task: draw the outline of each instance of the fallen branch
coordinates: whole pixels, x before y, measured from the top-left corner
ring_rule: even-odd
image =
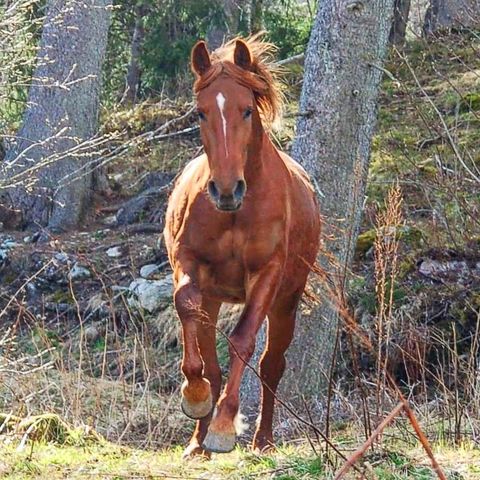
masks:
[[[134,224],[126,226],[123,230],[128,234],[139,234],[160,233],[163,231],[163,226],[159,224],[147,223],[142,223],[140,224]]]
[[[432,466],[440,480],[448,480],[437,461],[434,455],[427,438],[423,431],[422,431],[418,422],[415,416],[406,399],[402,395],[402,399],[404,408],[407,415],[422,445],[430,459]]]
[[[276,64],[278,66],[285,66],[289,65],[294,64],[302,65],[304,61],[305,55],[304,53],[296,55],[295,55],[282,60],[277,61]]]
[[[389,423],[391,423],[404,408],[404,404],[402,400],[397,405],[389,414],[378,426],[370,436],[361,447],[356,450],[348,459],[347,461],[338,472],[335,477],[335,480],[339,480],[344,477],[346,473],[350,470],[361,457],[363,457],[368,448],[372,445],[375,440],[383,431]]]

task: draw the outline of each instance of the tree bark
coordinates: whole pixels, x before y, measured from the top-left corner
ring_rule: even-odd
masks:
[[[251,5],[251,16],[250,25],[251,33],[253,34],[263,30],[264,26],[263,21],[263,0],[252,0]]]
[[[426,13],[423,31],[426,36],[442,31],[449,30],[453,28],[465,28],[474,27],[480,25],[480,4],[479,0],[431,0]]]
[[[89,140],[97,132],[102,65],[106,47],[111,9],[111,0],[49,0],[37,61],[22,125],[0,168],[0,192],[4,201],[21,213],[23,227],[48,227],[52,230],[64,230],[78,225],[90,200],[93,187],[93,176],[90,172],[95,159],[95,148],[78,148],[82,143]]]
[[[407,25],[409,16],[411,0],[395,0],[394,7],[394,15],[391,27],[389,38],[390,44],[400,47],[404,44],[405,40]]]
[[[324,217],[323,247],[319,257],[319,264],[327,270],[340,288],[344,288],[354,251],[360,225],[370,156],[370,146],[376,123],[379,87],[382,77],[382,67],[387,49],[394,0],[323,0],[319,4],[315,22],[306,52],[304,78],[300,102],[300,113],[292,154],[309,172],[318,191],[321,212]],[[298,319],[294,341],[287,354],[288,365],[282,389],[284,398],[293,398],[294,391],[311,400],[322,400],[327,390],[331,366],[334,361],[334,352],[339,318],[335,299],[329,297],[328,290],[316,277],[312,275],[313,288],[322,300],[313,306],[310,314]],[[327,263],[328,255],[335,259],[335,268]]]
[[[146,5],[135,5],[135,22],[130,51],[130,61],[127,72],[126,79],[126,88],[122,103],[133,104],[136,102],[141,78],[140,57],[145,36],[144,19],[147,13],[148,9]]]
[[[207,41],[210,51],[212,51],[220,46],[227,39],[236,35],[239,29],[240,15],[243,8],[246,8],[247,0],[226,0],[221,3],[223,11],[223,21],[217,25],[213,25],[207,33]]]

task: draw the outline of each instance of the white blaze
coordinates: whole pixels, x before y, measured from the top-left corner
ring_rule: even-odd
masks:
[[[217,104],[221,114],[223,127],[224,137],[225,150],[226,156],[228,156],[227,141],[227,126],[226,119],[224,115],[224,107],[226,99],[222,93],[221,92],[217,94],[216,98]]]

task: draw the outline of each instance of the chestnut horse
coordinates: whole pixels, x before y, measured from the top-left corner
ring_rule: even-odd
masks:
[[[303,293],[309,271],[315,260],[319,244],[320,222],[315,193],[303,168],[274,146],[265,129],[271,125],[281,110],[281,97],[272,71],[265,59],[270,44],[251,38],[232,40],[210,56],[204,41],[198,42],[192,50],[192,68],[196,76],[195,89],[204,154],[190,162],[179,177],[169,200],[164,237],[174,275],[174,303],[182,325],[183,347],[182,371],[185,377],[182,387],[182,409],[187,416],[199,420],[184,456],[231,451],[235,444],[239,414],[239,389],[244,370],[254,351],[257,332],[268,316],[267,345],[260,362],[259,372],[262,382],[261,408],[252,447],[258,452],[273,447],[272,424],[275,392],[285,369],[285,352],[293,337],[296,310]],[[228,379],[221,395],[222,376],[216,353],[216,320],[222,302],[245,304],[239,319],[229,338],[230,365]]]

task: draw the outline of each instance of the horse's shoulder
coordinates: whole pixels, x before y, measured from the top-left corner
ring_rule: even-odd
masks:
[[[279,151],[279,153],[287,168],[294,178],[299,181],[303,184],[308,187],[309,190],[313,190],[311,182],[310,177],[304,168],[300,164],[287,154],[285,152]]]
[[[206,162],[206,155],[202,154],[194,159],[187,163],[177,180],[175,187],[185,183],[191,182],[199,173],[203,168]]]
[[[171,237],[175,238],[178,234],[184,221],[184,219],[188,206],[189,200],[189,196],[197,181],[202,175],[203,168],[207,157],[203,154],[188,162],[178,177],[176,181],[168,203],[166,218],[165,232],[169,238]]]

